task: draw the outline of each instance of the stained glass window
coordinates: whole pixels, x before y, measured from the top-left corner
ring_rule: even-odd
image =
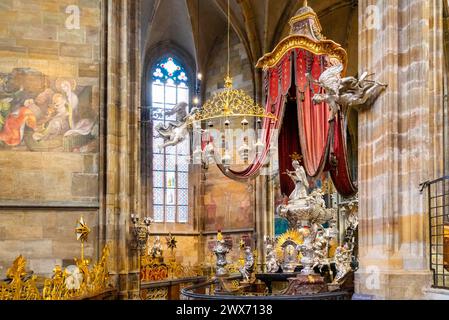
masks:
[[[160,60],[152,69],[151,94],[152,104],[151,113],[153,129],[153,215],[155,222],[180,223],[187,223],[189,215],[189,191],[189,179],[188,175],[190,148],[190,142],[186,141],[174,147],[170,147],[160,150],[157,146],[162,143],[162,139],[157,138],[156,126],[163,126],[176,119],[176,115],[168,116],[166,112],[172,110],[178,103],[183,102],[189,103],[190,99],[190,94],[187,74],[182,65],[174,57],[167,57]]]

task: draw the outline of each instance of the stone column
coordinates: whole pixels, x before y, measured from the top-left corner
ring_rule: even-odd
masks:
[[[371,109],[359,113],[359,173],[360,223],[359,230],[360,268],[356,275],[356,292],[375,295],[378,299],[411,299],[424,297],[423,289],[431,285],[428,250],[429,243],[426,194],[419,194],[419,183],[442,176],[443,161],[442,150],[443,63],[442,0],[359,0],[359,72],[376,73],[375,79],[388,84],[388,88]]]
[[[134,212],[139,214],[138,210],[139,196],[139,154],[138,150],[140,137],[138,124],[140,95],[140,78],[139,21],[138,17],[140,1],[122,0],[107,0],[105,4],[104,12],[107,16],[106,26],[105,53],[105,88],[106,110],[103,121],[105,138],[104,146],[105,162],[105,194],[102,206],[105,213],[104,218],[104,231],[106,242],[111,244],[111,255],[109,267],[113,283],[118,290],[120,299],[137,299],[139,295],[138,288],[139,274],[137,252],[132,246],[133,240],[131,230],[130,214]]]
[[[264,238],[265,236],[274,237],[274,222],[275,216],[274,209],[275,205],[274,190],[274,181],[267,175],[262,175],[257,177],[255,183],[255,205],[256,203],[255,211],[255,234],[254,236],[256,243],[258,265],[263,265],[265,262],[266,251],[265,253]]]

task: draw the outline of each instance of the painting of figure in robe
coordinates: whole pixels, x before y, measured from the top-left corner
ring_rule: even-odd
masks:
[[[73,152],[92,153],[98,151],[98,105],[93,98],[93,86],[79,86],[75,79],[65,78],[57,78],[53,79],[33,69],[16,68],[10,74],[0,74],[0,150]]]

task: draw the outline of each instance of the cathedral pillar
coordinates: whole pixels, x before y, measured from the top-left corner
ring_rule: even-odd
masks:
[[[265,250],[264,241],[265,236],[274,237],[275,204],[274,183],[273,179],[270,179],[269,175],[263,174],[256,178],[255,189],[256,200],[255,217],[255,238],[257,254],[257,263],[262,266],[265,262],[265,258],[266,254]],[[267,171],[268,167],[264,167],[263,171]]]
[[[138,179],[139,175],[139,124],[140,82],[139,71],[140,67],[139,52],[139,1],[123,0],[109,0],[104,2],[105,21],[106,29],[104,43],[105,50],[103,54],[105,63],[103,96],[106,102],[106,108],[103,121],[103,144],[105,168],[104,195],[102,202],[104,215],[101,223],[104,227],[102,233],[106,242],[111,244],[111,257],[109,263],[109,269],[113,283],[118,290],[120,299],[137,299],[139,295],[139,273],[137,253],[133,245],[130,217],[133,212],[141,216],[138,204],[140,196]]]
[[[431,272],[429,268],[429,242],[426,193],[420,193],[419,184],[439,177],[443,174],[442,139],[443,81],[442,0],[359,0],[359,72],[375,73],[375,79],[390,85],[373,107],[359,113],[359,173],[360,223],[359,228],[360,268],[356,273],[356,292],[373,295],[380,299],[418,299],[424,296],[423,290],[431,285]]]

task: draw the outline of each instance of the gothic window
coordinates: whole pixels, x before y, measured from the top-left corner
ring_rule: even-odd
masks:
[[[174,57],[165,57],[152,67],[151,90],[151,119],[153,126],[153,215],[155,222],[164,223],[188,223],[188,206],[189,202],[188,195],[189,179],[188,168],[190,149],[190,142],[187,140],[175,147],[168,147],[164,149],[158,148],[162,141],[160,138],[156,138],[158,133],[154,130],[158,124],[166,125],[171,121],[176,120],[176,115],[171,116],[167,116],[166,112],[172,110],[177,103],[184,102],[189,103],[190,94],[187,73],[181,64]]]

